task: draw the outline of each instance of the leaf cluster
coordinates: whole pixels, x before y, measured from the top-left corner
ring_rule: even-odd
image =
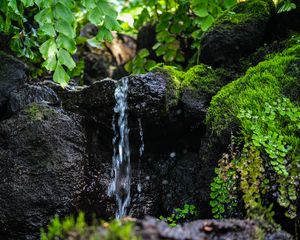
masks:
[[[197,215],[198,213],[195,205],[191,204],[184,204],[183,208],[176,208],[172,214],[170,216],[166,217],[160,216],[160,220],[162,220],[168,223],[169,226],[174,227],[179,223],[183,221],[187,220],[187,219]]]
[[[124,10],[128,11],[140,8],[140,12],[135,19],[134,26],[137,30],[147,23],[150,23],[156,26],[156,42],[152,49],[155,53],[156,57],[162,62],[170,65],[179,64],[183,65],[190,60],[190,64],[194,64],[198,62],[200,47],[200,39],[203,33],[212,25],[214,21],[222,12],[235,4],[237,0],[227,0],[223,1],[219,0],[210,1],[206,0],[167,0],[163,1],[154,0],[146,2],[142,1],[138,2],[134,1]],[[145,72],[148,69],[144,67],[146,65],[136,64],[137,61],[141,62],[139,53],[137,59],[133,59],[132,63],[128,63],[133,67],[128,67],[127,70],[131,73]],[[184,49],[195,52],[194,56],[185,56]],[[145,59],[148,55],[144,57]]]
[[[67,85],[70,79],[71,71],[75,69],[76,64],[72,56],[76,51],[80,38],[79,34],[80,30],[86,23],[90,22],[98,27],[98,35],[91,40],[100,42],[104,40],[112,40],[112,36],[111,31],[121,29],[117,20],[117,12],[107,0],[66,0],[62,1],[52,0],[3,0],[0,4],[0,31],[7,35],[11,36],[10,46],[12,50],[22,57],[28,58],[32,61],[40,63],[43,60],[42,66],[49,71],[54,71],[53,77],[54,81],[60,83],[63,87]]]

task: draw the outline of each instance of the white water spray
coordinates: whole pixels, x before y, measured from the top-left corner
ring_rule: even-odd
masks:
[[[116,218],[118,219],[124,217],[127,213],[127,209],[130,203],[131,199],[130,194],[131,174],[130,157],[129,134],[128,122],[127,117],[127,109],[128,107],[127,102],[128,82],[128,78],[122,78],[120,82],[115,91],[116,105],[114,109],[115,115],[112,122],[114,134],[113,143],[114,151],[113,149],[112,168],[112,181],[109,187],[108,192],[109,196],[115,196],[116,201],[118,208],[116,212]]]
[[[141,145],[139,149],[139,153],[138,170],[138,180],[137,189],[139,197],[140,200],[140,194],[142,190],[141,181],[141,159],[143,155],[144,149],[144,141],[142,125],[141,119],[139,117],[138,121],[139,125],[139,130]]]

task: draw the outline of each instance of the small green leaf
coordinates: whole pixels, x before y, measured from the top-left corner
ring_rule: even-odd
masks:
[[[64,34],[66,36],[73,38],[75,38],[75,33],[73,28],[71,24],[68,22],[64,20],[61,19],[57,21],[55,25],[56,27],[57,32]]]
[[[66,66],[69,70],[73,70],[74,69],[76,65],[70,54],[66,50],[62,49],[60,49],[58,53],[58,59],[61,64]]]
[[[59,1],[55,6],[54,13],[56,18],[58,19],[62,19],[66,21],[66,22],[73,23],[75,20],[75,18],[71,10],[61,3]]]
[[[59,62],[58,62],[53,76],[53,80],[61,85],[63,88],[67,86],[70,79],[69,75],[66,72]]]
[[[76,51],[76,43],[74,39],[69,38],[69,37],[62,34],[59,34],[59,35],[56,40],[57,44],[59,48],[63,48],[62,47],[72,54],[74,54]]]
[[[203,31],[207,31],[210,26],[211,26],[214,21],[214,18],[210,15],[208,15],[204,20],[202,24],[201,23],[201,28]]]
[[[194,12],[197,16],[201,17],[205,17],[209,15],[208,10],[207,12],[207,8],[197,8],[193,10],[195,11]]]
[[[144,58],[148,56],[149,56],[149,51],[147,49],[144,49],[140,50],[138,54],[140,56],[138,57]]]

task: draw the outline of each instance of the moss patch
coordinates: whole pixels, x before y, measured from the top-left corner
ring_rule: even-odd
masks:
[[[268,198],[272,194],[277,196],[277,204],[286,209],[285,216],[292,219],[297,217],[297,191],[299,183],[290,179],[296,179],[300,172],[299,163],[300,129],[300,101],[299,97],[300,87],[299,83],[300,75],[300,45],[296,43],[290,44],[287,49],[280,53],[270,55],[268,60],[262,62],[247,71],[246,75],[222,88],[212,99],[206,120],[213,135],[225,139],[228,132],[238,125],[238,139],[235,131],[233,135],[230,153],[217,170],[218,175],[212,185],[219,184],[217,180],[226,179],[221,176],[229,176],[228,171],[235,173],[235,177],[231,179],[238,188],[239,193],[234,193],[236,197],[242,195],[243,204],[247,212],[247,217],[263,219],[273,224],[273,214],[272,207],[275,198]],[[221,201],[216,198],[211,203],[212,207],[222,205]],[[224,207],[220,212],[217,208],[214,212],[220,213],[227,212]],[[239,151],[232,150],[237,142]],[[232,189],[224,188],[232,196]]]
[[[281,96],[284,95],[294,100],[299,99],[299,90],[295,89],[295,87],[299,87],[299,81],[300,75],[295,76],[295,68],[291,69],[294,64],[299,71],[300,51],[300,44],[295,44],[281,53],[279,53],[270,59],[260,63],[256,66],[248,70],[245,76],[225,86],[217,95],[213,97],[207,116],[207,121],[212,131],[218,135],[222,135],[222,133],[235,124],[238,124],[237,114],[243,109],[251,109],[254,111],[260,111],[264,103],[274,101]]]
[[[182,77],[184,73],[171,66],[161,66],[152,70],[152,72],[159,73],[163,74],[163,75],[167,76],[166,79],[167,80],[166,85],[166,103],[167,101],[166,111],[168,112],[170,108],[175,107],[178,103],[180,99],[181,93],[180,95]]]
[[[50,107],[45,107],[45,105],[34,103],[33,103],[29,105],[23,110],[30,116],[31,119],[36,120],[44,120],[46,116],[50,116],[54,114],[54,113],[53,109],[49,108]]]
[[[217,71],[214,70],[210,67],[203,64],[201,64],[193,67],[186,72],[183,77],[182,86],[183,89],[188,89],[201,92],[203,94],[212,96],[217,93],[218,90],[224,85],[220,78],[220,76]]]
[[[221,25],[222,25],[226,28],[231,28],[232,25],[242,25],[250,21],[257,20],[264,20],[269,18],[272,12],[275,8],[274,4],[272,0],[250,0],[248,1],[239,3],[230,9],[224,12],[216,21],[213,26],[215,27]]]

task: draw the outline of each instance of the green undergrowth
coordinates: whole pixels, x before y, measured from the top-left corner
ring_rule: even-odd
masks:
[[[175,209],[171,215],[167,217],[160,216],[160,220],[165,221],[170,227],[174,227],[178,225],[176,224],[182,223],[187,221],[188,219],[193,218],[198,215],[198,212],[195,205],[191,204],[184,204],[183,208],[175,208]]]
[[[206,121],[212,135],[221,138],[238,127],[238,131],[233,132],[230,153],[223,156],[216,171],[216,176],[211,186],[211,205],[215,218],[225,217],[237,203],[238,196],[242,195],[242,202],[246,210],[248,217],[262,219],[272,222],[274,213],[272,208],[275,203],[286,209],[285,216],[289,218],[296,218],[297,214],[296,201],[298,196],[297,191],[299,186],[300,166],[300,154],[299,150],[300,142],[300,111],[299,104],[300,52],[299,35],[293,38],[287,49],[280,53],[273,54],[267,57],[268,59],[249,69],[244,76],[223,87],[212,99],[208,112]]]
[[[85,239],[94,240],[137,240],[142,239],[135,235],[134,228],[135,224],[131,221],[119,220],[113,220],[109,222],[101,222],[94,220],[92,225],[87,224],[85,217],[83,213],[79,213],[78,217],[70,216],[62,219],[57,216],[54,217],[49,224],[46,229],[41,229],[41,240],[76,240],[87,240]]]

